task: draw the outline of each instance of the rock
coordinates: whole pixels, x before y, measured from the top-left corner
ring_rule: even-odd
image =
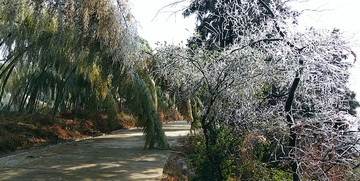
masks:
[[[189,177],[193,175],[191,168],[181,156],[177,154],[173,153],[169,158],[165,165],[164,166],[164,172],[168,172],[170,171],[178,173],[182,173],[181,174],[186,176]]]

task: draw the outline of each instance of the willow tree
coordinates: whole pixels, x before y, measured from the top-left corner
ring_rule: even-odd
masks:
[[[29,84],[25,93],[30,100],[28,107],[33,105],[32,100],[36,100],[38,90],[41,83],[48,81],[60,80],[53,90],[59,95],[54,98],[60,100],[68,81],[77,76],[82,76],[86,80],[99,89],[103,96],[106,95],[107,77],[111,74],[106,70],[101,68],[114,62],[122,62],[128,60],[128,54],[136,49],[135,38],[134,29],[128,28],[126,24],[133,24],[127,19],[121,18],[122,13],[126,13],[126,8],[119,9],[114,6],[112,1],[32,1],[2,1],[1,11],[2,19],[2,34],[1,38],[3,42],[3,54],[6,57],[1,70],[0,79],[10,74],[15,70],[20,74],[24,74]],[[121,7],[124,5],[120,4],[117,6]],[[54,103],[56,108],[58,103]],[[50,90],[53,87],[48,86]],[[122,48],[114,48],[118,46]]]
[[[199,46],[188,49],[176,46],[163,46],[158,49],[156,55],[158,66],[156,73],[161,75],[176,85],[180,85],[193,95],[201,94],[204,107],[201,120],[202,128],[204,135],[206,148],[210,150],[215,147],[224,139],[218,130],[224,126],[236,132],[257,133],[264,136],[273,149],[267,150],[271,152],[269,161],[278,163],[279,167],[292,171],[294,180],[305,179],[347,179],[351,174],[355,179],[359,176],[352,171],[359,166],[358,153],[359,139],[347,125],[351,125],[354,118],[350,113],[351,105],[347,96],[349,92],[346,86],[349,75],[348,69],[352,66],[348,59],[352,52],[339,31],[317,30],[313,28],[302,32],[297,31],[296,16],[272,7],[278,7],[272,1],[266,2],[260,0],[241,1],[217,0],[214,7],[221,9],[221,14],[214,15],[215,19],[221,19],[225,28],[230,24],[235,38],[232,44],[216,50],[209,49],[209,44],[203,39]],[[223,171],[227,163],[222,161],[209,151],[205,163],[212,166],[207,168],[207,173],[220,180],[226,179]],[[237,148],[224,147],[221,154],[226,154],[230,157],[237,154],[230,150],[241,150],[241,144],[232,146]],[[259,24],[251,18],[260,17],[264,11],[267,18]],[[237,22],[243,22],[247,25],[254,23],[249,30],[243,24]],[[222,34],[221,29],[218,36]]]
[[[117,112],[116,106],[107,106],[103,105],[116,103],[120,96],[116,90],[121,87],[122,82],[116,81],[112,82],[112,78],[122,76],[121,80],[131,77],[134,62],[141,58],[142,54],[138,44],[139,40],[136,31],[136,27],[126,1],[118,0],[33,0],[0,0],[0,44],[3,60],[0,68],[1,90],[0,98],[4,105],[4,109],[32,112],[41,109],[40,104],[52,109],[53,118],[59,110],[68,110],[75,109],[80,106],[96,110],[109,109],[104,111]],[[6,95],[10,96],[9,100],[1,99]]]

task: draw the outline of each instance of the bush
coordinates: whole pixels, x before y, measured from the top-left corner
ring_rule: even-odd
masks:
[[[255,133],[240,134],[239,132],[233,131],[226,127],[222,127],[216,131],[217,137],[213,144],[209,143],[207,147],[205,144],[205,136],[201,133],[188,135],[185,141],[183,151],[186,155],[195,173],[193,180],[252,180],[256,181],[261,180],[292,180],[292,175],[290,172],[281,170],[274,168],[269,168],[267,163],[262,162],[262,157],[266,155],[267,141],[262,135]]]
[[[107,121],[108,125],[111,130],[114,130],[122,128],[120,124],[119,125],[119,121],[117,113],[117,105],[112,95],[110,94],[108,94],[104,102],[104,109],[107,116],[108,114],[108,118]]]
[[[203,134],[195,134],[187,138],[185,143],[185,147],[190,155],[189,156],[190,161],[195,171],[195,180],[216,180],[229,179],[233,177],[233,173],[236,173],[236,157],[234,157],[233,153],[237,152],[235,143],[239,141],[232,139],[229,131],[225,129],[220,129],[217,132],[217,137],[220,139],[216,139],[214,142],[207,145],[203,143],[205,143],[205,138]],[[194,152],[190,154],[189,152]]]

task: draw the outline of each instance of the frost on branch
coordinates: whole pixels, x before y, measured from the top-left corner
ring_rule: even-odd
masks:
[[[345,179],[352,174],[352,168],[356,167],[358,163],[358,145],[359,139],[350,129],[354,117],[349,113],[352,108],[348,99],[349,90],[346,86],[351,65],[348,60],[350,54],[347,42],[343,40],[338,30],[331,31],[310,29],[305,32],[297,32],[295,24],[288,22],[293,22],[294,17],[283,11],[279,11],[274,4],[265,4],[261,1],[245,1],[240,4],[236,1],[225,2],[218,0],[217,6],[223,14],[218,15],[223,21],[223,28],[213,32],[213,36],[223,36],[226,28],[230,28],[235,37],[232,44],[220,49],[222,42],[212,42],[217,50],[209,50],[208,42],[202,40],[203,44],[188,49],[176,46],[160,46],[155,56],[156,62],[155,74],[162,77],[170,82],[173,88],[179,90],[188,97],[200,95],[205,108],[202,112],[202,123],[205,136],[212,133],[206,125],[219,125],[227,125],[234,128],[238,131],[259,132],[266,136],[272,148],[268,150],[271,157],[268,161],[283,167],[290,167],[299,178],[320,179]]]

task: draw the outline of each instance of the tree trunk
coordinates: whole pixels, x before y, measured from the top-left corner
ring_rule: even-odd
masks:
[[[5,87],[10,76],[15,66],[14,64],[10,69],[6,77],[2,86],[0,97],[0,104],[1,102],[5,88]]]
[[[64,89],[67,82],[71,76],[75,71],[77,67],[73,67],[75,68],[73,69],[65,80],[62,81],[64,81],[61,86],[60,86],[57,94],[56,97],[54,105],[54,108],[52,118],[52,122],[55,118],[56,114],[59,107],[60,101],[60,96],[64,93]],[[65,71],[64,76],[66,73]]]
[[[290,130],[290,134],[289,149],[289,153],[291,153],[294,149],[296,145],[296,143],[297,135],[295,131],[292,127],[294,123],[293,123],[291,111],[292,103],[294,99],[296,89],[297,89],[300,79],[298,77],[294,79],[293,83],[289,92],[289,96],[286,102],[285,109],[286,114],[287,112],[286,119],[287,123]],[[298,175],[297,172],[297,165],[296,161],[292,161],[291,166],[293,174],[293,179],[294,181],[298,181],[300,180]],[[295,157],[296,157],[296,155],[292,155]]]

